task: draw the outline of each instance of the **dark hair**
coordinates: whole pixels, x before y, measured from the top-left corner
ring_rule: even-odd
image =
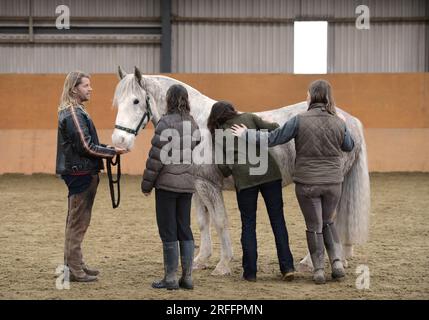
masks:
[[[238,114],[232,104],[226,101],[219,101],[213,105],[208,119],[207,126],[213,137],[215,133],[215,129],[217,129],[227,121],[234,117]]]
[[[188,93],[185,87],[179,84],[175,84],[170,87],[167,92],[166,98],[167,102],[167,114],[176,113],[183,115],[190,113],[190,106],[189,102]]]
[[[328,81],[324,80],[316,80],[310,84],[308,91],[310,96],[309,109],[312,104],[319,103],[324,104],[327,111],[331,114],[336,114],[334,97],[333,99],[331,86]]]

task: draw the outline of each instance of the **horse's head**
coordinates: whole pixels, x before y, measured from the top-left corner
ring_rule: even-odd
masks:
[[[158,114],[155,106],[156,102],[154,98],[148,90],[148,80],[144,78],[136,66],[133,74],[127,74],[119,66],[118,73],[120,80],[116,88],[113,102],[118,110],[115,124],[115,128],[112,135],[112,142],[117,147],[129,149],[133,147],[135,138],[141,129],[143,129],[154,116],[158,119]]]

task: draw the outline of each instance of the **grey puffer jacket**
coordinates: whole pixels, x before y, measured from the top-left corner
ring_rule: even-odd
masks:
[[[151,141],[152,146],[149,153],[141,185],[142,192],[149,193],[153,188],[182,193],[192,193],[195,191],[194,180],[194,167],[192,159],[192,151],[197,146],[201,139],[199,128],[197,124],[191,115],[181,115],[177,113],[163,115],[157,125],[155,130],[155,134]]]

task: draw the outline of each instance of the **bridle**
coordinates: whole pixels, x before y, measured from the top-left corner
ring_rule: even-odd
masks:
[[[118,208],[120,201],[120,185],[121,171],[120,156],[118,153],[116,156],[116,161],[113,160],[113,158],[107,158],[107,169],[111,199],[113,209]],[[150,105],[150,99],[148,94],[146,94],[146,111],[143,116],[136,129],[132,129],[115,124],[115,128],[133,134],[137,136],[140,129],[144,129],[146,125],[150,121],[153,114]],[[113,179],[112,171],[112,167],[114,167],[117,166],[117,170],[116,179]],[[115,201],[115,192],[114,187],[115,183],[117,186],[117,198]],[[143,127],[143,124],[147,117],[147,123]],[[144,88],[139,82],[140,87]]]
[[[146,111],[143,115],[143,116],[136,129],[132,129],[118,125],[115,124],[115,128],[135,135],[136,136],[137,136],[140,129],[144,129],[146,125],[150,120],[153,115],[150,105],[150,100],[149,95],[146,95]],[[147,117],[147,121],[145,125],[143,127],[143,123]]]

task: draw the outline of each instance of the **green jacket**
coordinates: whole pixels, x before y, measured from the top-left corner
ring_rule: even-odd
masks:
[[[261,175],[250,175],[250,168],[256,168],[261,166],[261,163],[253,164],[250,163],[248,157],[244,154],[246,161],[244,164],[239,164],[238,159],[240,152],[238,145],[238,138],[235,136],[233,148],[225,144],[223,147],[223,151],[224,155],[233,155],[234,160],[234,164],[218,164],[218,166],[224,176],[227,177],[232,174],[235,182],[235,186],[237,191],[265,183],[282,179],[281,172],[275,160],[269,150],[268,155],[268,163],[266,173]],[[256,115],[251,113],[243,113],[225,122],[221,128],[225,130],[225,136],[232,135],[230,129],[233,124],[243,124],[250,129],[266,129],[270,131],[274,130],[280,126],[276,123],[266,122]],[[260,155],[259,144],[256,148],[256,154]]]

